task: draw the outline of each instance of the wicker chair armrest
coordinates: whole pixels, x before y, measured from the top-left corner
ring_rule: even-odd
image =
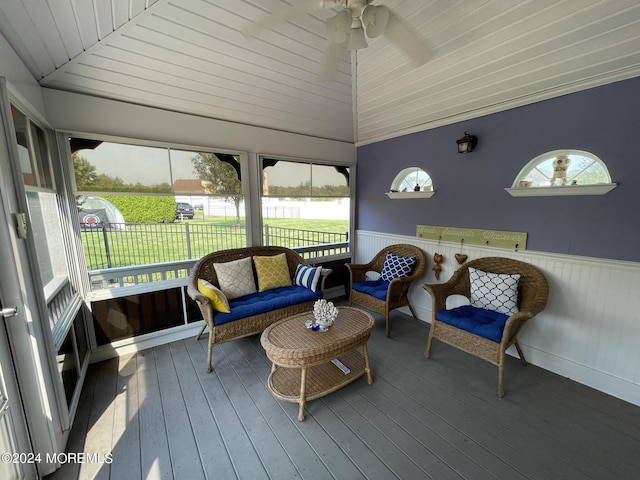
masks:
[[[412,276],[404,277],[397,278],[391,281],[388,288],[387,293],[387,297],[389,301],[394,302],[398,301],[404,294],[414,280]]]
[[[538,293],[537,298],[533,301],[526,304],[520,304],[521,312],[529,312],[532,317],[536,315],[542,311],[545,307],[547,303],[548,297],[548,289],[546,290],[541,289],[542,291]]]
[[[190,281],[187,287],[187,293],[197,304],[203,316],[203,318],[210,328],[213,324],[213,318],[214,314],[213,307],[210,300],[199,292],[196,286]]]
[[[193,300],[198,301],[195,299],[199,296],[203,296],[199,291],[196,286],[194,282],[190,279],[188,284],[187,287],[187,293]]]
[[[356,264],[346,263],[345,265],[347,269],[348,269],[350,273],[351,283],[365,281],[366,279],[366,272],[374,270],[371,263],[365,264]]]
[[[512,343],[512,339],[516,336],[527,321],[535,315],[529,311],[519,311],[508,318],[505,325],[503,332],[502,342],[506,342],[507,345]]]
[[[434,316],[437,311],[446,309],[446,301],[449,296],[454,295],[462,295],[469,298],[469,293],[461,283],[457,282],[455,277],[453,277],[446,282],[435,284],[423,284],[423,288],[429,293],[432,298],[432,309]]]
[[[324,291],[326,287],[326,281],[329,276],[333,271],[332,269],[324,268],[322,268],[321,273],[320,287],[320,291]]]
[[[196,302],[200,305],[205,305],[209,303],[209,299],[200,293],[196,286],[195,286],[190,282],[187,287],[187,294]]]

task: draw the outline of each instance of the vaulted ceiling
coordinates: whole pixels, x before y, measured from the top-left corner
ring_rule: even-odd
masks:
[[[328,45],[324,22],[336,11],[319,9],[299,14],[247,38],[242,30],[266,16],[295,4],[297,0],[0,0],[0,30],[41,86],[109,98],[240,123],[361,144],[458,121],[611,82],[640,75],[640,1],[629,0],[378,0],[415,29],[427,43],[431,60],[418,67],[385,35],[369,40],[369,47],[353,53],[341,49],[333,79],[321,80]]]

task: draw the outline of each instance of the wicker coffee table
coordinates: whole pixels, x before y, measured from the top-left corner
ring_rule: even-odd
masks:
[[[373,382],[367,348],[367,344],[374,322],[370,314],[359,309],[348,307],[338,307],[339,315],[327,332],[313,331],[305,327],[306,320],[313,319],[313,313],[309,312],[290,316],[268,327],[262,334],[261,343],[268,357],[273,363],[268,382],[268,386],[273,395],[280,400],[299,403],[298,421],[304,420],[304,407],[306,401],[316,399],[335,391],[355,380],[366,373],[369,385]],[[346,374],[332,362],[336,358],[351,371]]]

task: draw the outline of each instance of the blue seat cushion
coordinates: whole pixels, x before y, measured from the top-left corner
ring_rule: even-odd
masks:
[[[230,313],[214,312],[214,325],[220,325],[243,318],[271,311],[280,308],[319,299],[322,295],[321,291],[313,291],[307,288],[300,286],[286,286],[272,289],[247,295],[229,301]]]
[[[450,310],[441,310],[436,313],[436,319],[442,322],[493,341],[499,343],[501,340],[504,327],[509,316],[505,314],[468,305],[464,305]]]
[[[387,291],[390,283],[382,280],[374,280],[376,281],[352,282],[352,288],[357,291],[367,294],[383,301],[387,300],[386,299]]]

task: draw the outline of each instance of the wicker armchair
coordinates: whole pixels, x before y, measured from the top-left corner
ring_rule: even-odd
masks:
[[[376,254],[374,258],[367,264],[345,264],[350,273],[350,287],[349,307],[354,303],[384,316],[386,323],[386,337],[390,336],[389,314],[391,310],[405,306],[408,306],[413,316],[417,317],[407,295],[409,287],[413,281],[421,277],[424,273],[427,262],[425,253],[417,247],[409,244],[394,244],[386,247]],[[387,252],[391,252],[399,256],[415,256],[417,260],[412,272],[409,276],[394,279],[389,283],[384,301],[367,293],[353,289],[353,282],[364,282],[366,278],[366,273],[370,271],[381,273],[383,268]]]
[[[543,273],[532,265],[516,260],[498,257],[486,257],[470,261],[458,269],[446,283],[438,284],[424,284],[423,288],[431,294],[433,316],[425,354],[429,359],[434,338],[498,366],[498,383],[497,394],[501,399],[504,395],[504,362],[506,349],[514,344],[523,365],[528,364],[518,342],[517,337],[525,322],[545,308],[549,292],[548,283]],[[436,318],[437,312],[445,310],[447,297],[454,294],[463,295],[470,299],[470,288],[469,267],[489,272],[503,274],[521,274],[518,286],[518,312],[510,316],[507,320],[499,343],[442,322]]]

